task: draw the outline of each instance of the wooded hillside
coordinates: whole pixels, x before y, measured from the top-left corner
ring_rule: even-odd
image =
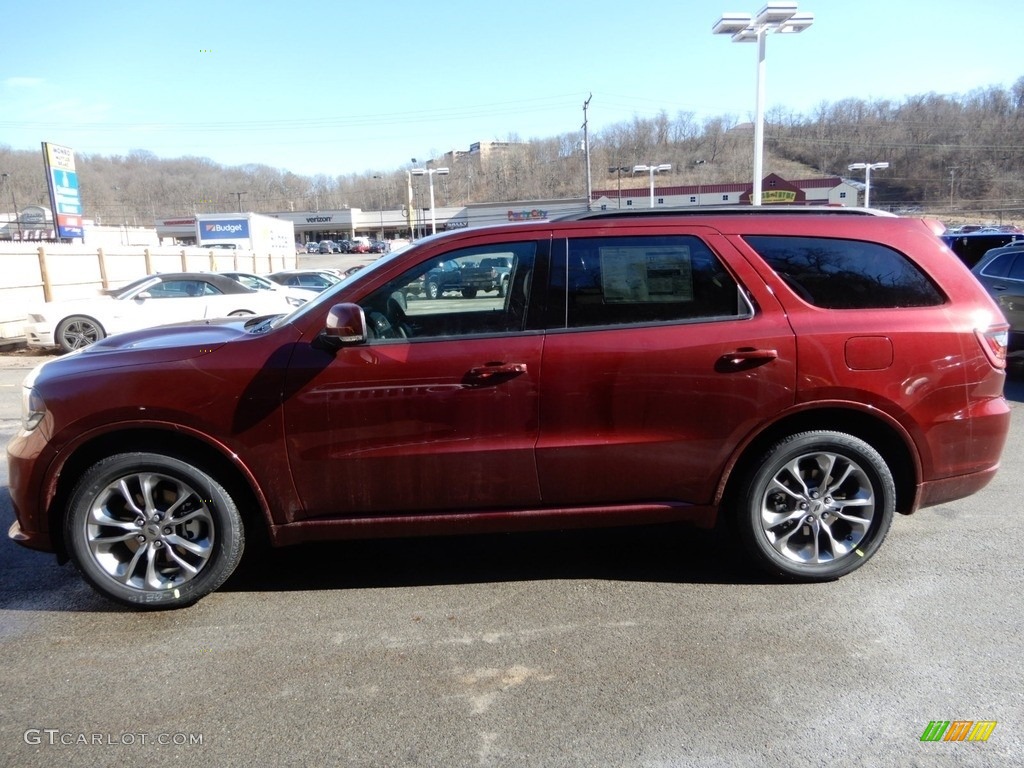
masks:
[[[903,102],[849,100],[821,104],[813,115],[793,115],[777,109],[766,115],[764,172],[791,178],[841,176],[863,181],[863,172],[848,172],[850,162],[890,162],[890,168],[872,175],[872,206],[897,210],[921,208],[955,218],[1024,221],[1024,80],[1021,76],[1010,90],[990,86],[964,95],[925,94],[906,98]],[[123,156],[78,155],[77,164],[85,217],[107,224],[151,224],[155,218],[203,212],[236,211],[328,210],[354,206],[370,210],[402,208],[406,201],[406,169],[368,169],[341,176],[302,176],[265,165],[223,166],[201,157],[162,159],[141,148]],[[674,170],[659,176],[659,184],[674,185],[748,182],[752,164],[752,126],[731,115],[698,121],[692,113],[660,114],[653,118],[637,118],[590,133],[592,189],[646,188],[648,175],[611,170],[649,163],[671,163]],[[584,197],[587,190],[582,130],[544,139],[520,142],[514,133],[497,140],[510,145],[486,158],[434,158],[434,165],[449,165],[451,174],[434,178],[437,206],[500,201]],[[20,208],[34,204],[48,206],[41,152],[16,150],[0,145],[0,171],[8,175],[0,191],[0,210],[9,210],[12,194]],[[419,190],[426,180],[413,179]],[[600,110],[596,100],[590,114]]]

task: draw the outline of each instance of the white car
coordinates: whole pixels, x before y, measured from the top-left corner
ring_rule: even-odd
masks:
[[[296,305],[287,295],[274,291],[258,291],[247,288],[231,278],[213,273],[170,273],[147,276],[95,298],[67,300],[48,302],[29,312],[25,329],[27,346],[47,348],[57,347],[66,352],[88,346],[112,334],[161,325],[230,316],[283,314],[291,311]]]
[[[254,290],[276,291],[286,296],[291,306],[299,306],[320,294],[320,288],[301,286],[285,286],[272,281],[265,277],[246,272],[230,271],[218,272],[238,282],[245,287]]]

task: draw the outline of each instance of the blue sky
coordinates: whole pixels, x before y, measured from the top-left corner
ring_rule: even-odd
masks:
[[[80,154],[124,155],[139,148],[163,157],[200,156],[224,165],[259,163],[305,175],[341,175],[392,170],[452,149],[467,149],[471,142],[549,137],[579,130],[587,97],[591,130],[659,113],[692,112],[699,118],[728,115],[747,121],[755,110],[756,44],[736,44],[710,30],[723,11],[758,12],[764,0],[649,0],[645,2],[556,0],[491,3],[475,0],[359,1],[178,0],[174,3],[52,0],[45,8],[10,2],[2,14],[3,42],[0,51],[0,145],[38,151],[41,140],[66,145]],[[766,106],[809,116],[819,104],[850,98],[899,101],[923,93],[963,94],[979,88],[1010,87],[1024,72],[1009,54],[1013,47],[1001,30],[1024,29],[1024,5],[1017,0],[916,0],[799,0],[799,10],[815,13],[815,24],[802,34],[767,38]]]

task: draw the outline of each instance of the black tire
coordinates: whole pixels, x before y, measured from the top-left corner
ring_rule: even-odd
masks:
[[[437,299],[441,297],[441,292],[439,288],[439,284],[435,281],[429,281],[426,286],[426,295],[428,299]]]
[[[101,595],[130,606],[148,609],[174,608],[189,605],[220,587],[238,565],[244,548],[244,530],[237,506],[225,488],[203,470],[178,459],[155,453],[124,453],[100,460],[84,473],[71,496],[65,520],[65,539],[71,559],[86,579]]]
[[[55,341],[63,352],[70,352],[93,344],[106,337],[106,332],[99,322],[89,316],[76,315],[63,319],[56,328]]]
[[[795,434],[777,442],[756,462],[740,484],[734,521],[740,538],[757,565],[772,574],[796,581],[815,582],[834,580],[864,565],[880,547],[892,523],[895,507],[895,482],[882,456],[865,441],[847,434],[829,431],[817,431]]]
[[[475,298],[477,294],[478,290],[475,288],[463,288],[461,291],[463,297],[469,299]]]
[[[506,278],[501,281],[501,282],[498,288],[497,293],[497,297],[503,297],[506,295],[508,287],[508,279]]]

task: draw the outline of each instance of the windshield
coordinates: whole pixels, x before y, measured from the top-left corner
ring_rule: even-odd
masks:
[[[136,294],[143,287],[155,282],[157,278],[153,274],[136,280],[121,287],[101,292],[105,295],[111,296],[116,299],[123,299],[128,298]]]

